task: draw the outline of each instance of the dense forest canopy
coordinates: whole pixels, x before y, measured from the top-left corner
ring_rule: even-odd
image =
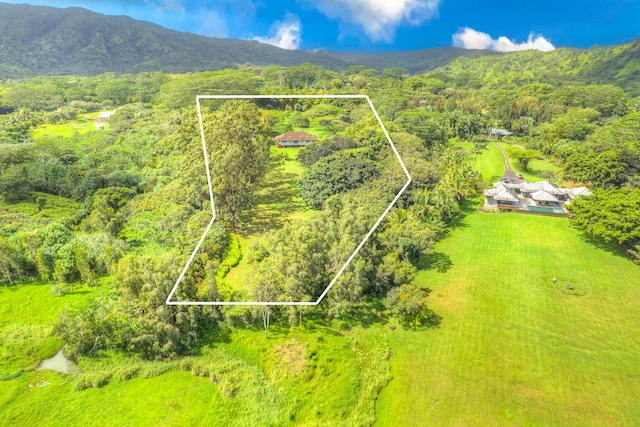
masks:
[[[555,163],[561,172],[547,176],[550,181],[589,186],[594,193],[571,204],[571,222],[593,236],[614,242],[638,260],[640,230],[637,217],[640,182],[640,99],[631,64],[613,65],[620,57],[603,48],[580,52],[559,49],[552,53],[525,52],[472,59],[461,58],[431,72],[411,75],[401,66],[380,71],[356,65],[339,72],[309,63],[293,67],[248,65],[233,69],[184,74],[145,72],[134,74],[106,73],[91,77],[72,75],[11,80],[0,83],[0,272],[4,283],[39,280],[50,283],[53,293],[61,296],[78,286],[106,286],[109,290],[82,309],[64,313],[55,331],[65,341],[65,352],[74,358],[117,352],[149,359],[169,359],[197,353],[211,332],[223,330],[226,324],[260,322],[267,334],[272,317],[294,329],[305,316],[343,320],[370,306],[401,319],[406,328],[437,325],[439,317],[428,308],[428,290],[409,285],[413,277],[455,220],[466,202],[486,186],[468,158],[486,148],[488,129],[503,128],[513,132],[511,157],[525,169],[541,155]],[[195,103],[198,94],[275,94],[367,94],[372,98],[414,181],[328,294],[322,305],[312,309],[274,307],[221,309],[209,306],[167,306],[164,301],[212,215]],[[275,99],[248,101],[212,101],[202,108],[218,217],[175,294],[182,301],[243,300],[274,301],[315,301],[406,180],[369,106],[355,100]],[[272,177],[290,167],[301,173],[293,194],[301,200],[296,216],[276,218],[279,226],[251,230],[248,223]],[[275,134],[312,127],[320,139],[297,152],[273,149]],[[227,275],[243,259],[250,278],[244,287],[234,287]],[[473,152],[460,151],[452,141],[473,142]],[[114,113],[105,122],[97,118],[102,110]],[[637,41],[615,51],[637,49]]]

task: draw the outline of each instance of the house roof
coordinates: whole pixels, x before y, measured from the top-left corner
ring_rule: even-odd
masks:
[[[578,187],[570,189],[570,193],[571,198],[574,198],[580,196],[587,196],[592,194],[592,192],[587,188],[583,186],[579,187]]]
[[[501,182],[497,182],[499,183],[494,184],[494,188],[484,191],[485,196],[489,196],[493,198],[498,201],[509,201],[518,202],[519,200],[517,196],[514,191]]]
[[[522,187],[521,187],[523,191],[531,192],[535,192],[541,190],[543,190],[548,193],[558,195],[563,194],[567,194],[566,189],[560,189],[556,186],[548,181],[544,180],[546,181],[541,181],[533,183],[523,183]]]
[[[299,131],[297,132],[287,132],[277,136],[275,138],[276,141],[317,141],[318,138],[316,136],[303,131]]]
[[[558,199],[552,194],[544,190],[539,190],[535,192],[531,196],[534,200],[538,201],[553,202],[558,202]]]
[[[98,118],[108,118],[116,111],[103,111],[105,112],[100,112]]]
[[[513,135],[513,133],[505,129],[497,128],[492,128],[494,129],[490,129],[488,133],[491,135],[495,135],[504,136]]]

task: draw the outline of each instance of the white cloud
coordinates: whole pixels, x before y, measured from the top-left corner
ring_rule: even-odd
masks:
[[[164,11],[174,12],[178,12],[182,13],[185,12],[185,8],[183,0],[145,0],[145,3],[150,3],[156,6],[156,10],[160,12],[166,12]]]
[[[339,20],[344,24],[353,24],[361,28],[370,39],[375,42],[383,41],[390,42],[394,41],[396,29],[403,24],[419,25],[436,15],[441,0],[306,0],[310,5],[331,19]],[[342,25],[343,32],[348,27]]]
[[[489,34],[477,31],[468,27],[464,27],[452,36],[453,46],[469,49],[486,49],[504,52],[520,51],[534,49],[545,52],[549,52],[555,50],[555,46],[541,35],[534,36],[531,32],[526,42],[516,43],[504,36],[502,36],[497,39],[493,39]]]
[[[226,22],[224,18],[217,12],[213,10],[206,12],[206,15],[196,33],[200,35],[211,37],[225,38],[228,37],[228,30]]]
[[[271,37],[253,37],[253,39],[262,43],[270,44],[284,49],[297,50],[301,42],[302,26],[301,21],[297,15],[289,13],[287,13],[283,21],[275,21],[270,30]]]

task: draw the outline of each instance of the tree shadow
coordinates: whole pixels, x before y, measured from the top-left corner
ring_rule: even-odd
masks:
[[[437,314],[431,310],[429,310],[430,312],[429,316],[422,325],[416,328],[416,330],[421,330],[434,328],[438,328],[440,325],[442,321],[443,317]]]
[[[603,250],[613,255],[625,258],[630,259],[630,258],[623,248],[613,243],[605,241],[604,239],[591,235],[586,232],[582,232],[580,235],[580,239],[584,242],[594,246],[599,249]]]
[[[447,226],[447,231],[455,229],[467,228],[469,226],[466,221],[466,213],[461,212],[457,215],[447,223],[448,227]]]
[[[477,200],[473,200],[465,199],[460,205],[459,211],[453,218],[446,222],[447,227],[442,231],[439,240],[441,240],[448,236],[451,231],[464,228],[468,228],[469,225],[466,221],[466,217],[470,214],[476,212],[477,208]]]
[[[207,347],[214,347],[216,344],[223,343],[227,344],[231,342],[231,336],[232,329],[225,325],[217,325],[211,327],[211,329],[204,337],[201,344],[196,351],[197,354],[201,354],[202,348]]]
[[[317,324],[334,330],[345,331],[357,326],[365,328],[370,327],[376,324],[385,324],[388,318],[383,302],[383,295],[364,295],[358,302],[354,303],[339,316],[337,317],[328,316],[326,310],[321,309],[315,310],[312,316],[308,316],[307,319]]]
[[[65,292],[65,295],[78,295],[89,294],[90,292],[88,289],[84,288],[82,289],[72,289]]]
[[[255,200],[255,207],[242,215],[240,227],[242,234],[249,235],[262,234],[265,230],[273,228],[279,229],[290,219],[289,217],[297,212],[302,212],[308,209],[304,203],[298,199],[299,195],[297,183],[297,175],[293,173],[286,173],[278,168],[272,174],[272,175],[260,185],[260,191]]]
[[[448,255],[444,253],[439,252],[435,252],[422,258],[421,259],[417,266],[421,270],[435,270],[441,273],[446,273],[453,265],[453,263]]]

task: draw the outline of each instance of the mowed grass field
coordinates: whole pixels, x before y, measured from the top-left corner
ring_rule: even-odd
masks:
[[[432,289],[431,308],[443,318],[440,328],[417,332],[387,331],[391,349],[392,381],[383,390],[377,404],[377,426],[467,426],[471,425],[584,426],[640,426],[640,268],[616,252],[587,242],[579,231],[568,227],[567,219],[513,214],[499,214],[472,212],[436,248],[442,271],[434,269],[420,271],[413,283]],[[574,286],[575,291],[566,290],[567,285]]]
[[[487,149],[476,155],[469,154],[468,160],[476,171],[481,173],[483,180],[489,189],[495,182],[500,180],[504,172],[504,166],[500,151],[495,145],[488,143]],[[517,173],[521,173],[524,179],[530,182],[536,182],[545,179],[538,175],[543,172],[550,172],[556,174],[559,172],[560,168],[552,163],[542,155],[530,161],[527,172],[521,168],[516,161],[510,160],[511,167]],[[453,145],[469,152],[470,154],[473,144],[470,142],[452,141]],[[501,142],[497,143],[506,149],[511,147],[515,148],[522,147],[516,144],[508,144]]]
[[[491,188],[492,184],[500,180],[500,179],[504,173],[504,163],[500,152],[498,148],[491,144],[487,144],[487,149],[476,155],[470,154],[467,158],[475,170],[481,173],[483,181],[487,184],[487,188]],[[453,145],[469,152],[471,152],[473,144],[469,142],[454,141]]]

